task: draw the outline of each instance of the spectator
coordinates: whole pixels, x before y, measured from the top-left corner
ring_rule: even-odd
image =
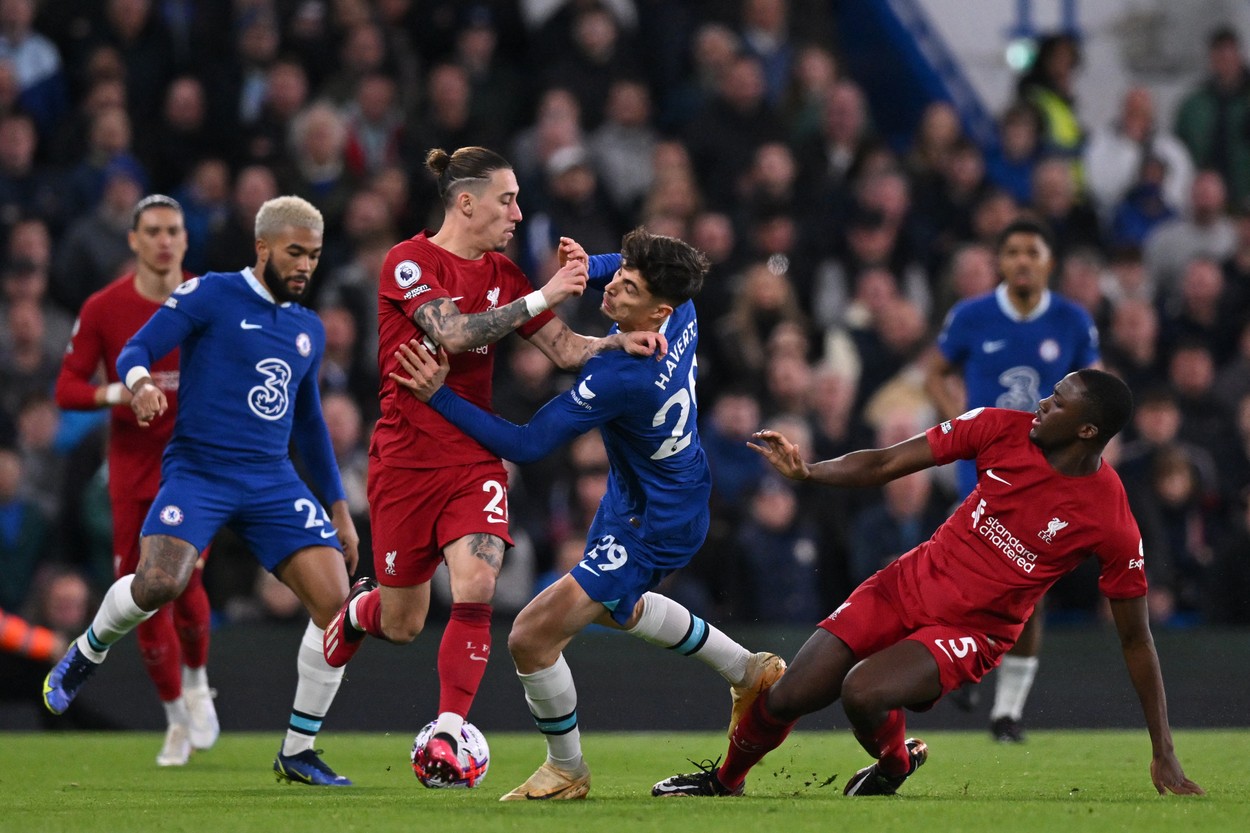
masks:
[[[604,107],[613,84],[621,79],[642,77],[643,68],[638,62],[638,53],[611,12],[599,4],[584,4],[576,9],[572,23],[572,41],[570,47],[549,64],[545,76],[545,86],[560,86],[569,90],[577,99],[586,129],[592,131],[600,126],[604,118]]]
[[[12,611],[20,609],[27,600],[36,569],[46,560],[50,552],[51,532],[48,518],[37,504],[21,495],[21,485],[24,479],[22,457],[12,448],[0,447],[0,609]]]
[[[241,170],[235,180],[232,192],[230,210],[225,220],[212,234],[207,242],[206,265],[209,270],[227,269],[232,264],[243,262],[254,255],[255,236],[254,227],[255,216],[264,202],[278,196],[278,186],[274,173],[265,165],[250,165]]]
[[[1097,216],[1089,206],[1079,201],[1079,185],[1075,178],[1073,164],[1061,158],[1053,157],[1041,161],[1035,168],[1033,180],[1033,200],[1030,207],[1050,227],[1054,240],[1056,262],[1061,262],[1066,254],[1079,247],[1088,246],[1096,249],[1101,246],[1101,232]]]
[[[1206,258],[1194,258],[1186,267],[1176,295],[1164,299],[1160,339],[1165,350],[1170,353],[1178,345],[1189,342],[1200,342],[1209,349],[1215,362],[1221,365],[1231,356],[1236,346],[1237,326],[1232,317],[1223,275],[1218,264]]]
[[[352,99],[345,108],[348,135],[346,153],[347,166],[356,177],[364,177],[372,174],[386,166],[400,162],[400,154],[404,139],[404,119],[398,96],[398,89],[393,79],[383,73],[370,73],[359,80]]]
[[[0,60],[11,61],[16,73],[18,100],[22,110],[30,114],[42,137],[49,138],[67,107],[67,86],[62,68],[61,55],[51,40],[33,29],[36,7],[36,0],[0,0]]]
[[[153,189],[162,193],[172,193],[186,181],[193,168],[203,159],[221,154],[224,139],[217,134],[207,116],[206,94],[202,83],[192,76],[182,76],[172,80],[166,90],[160,118],[140,132],[139,141],[140,153],[151,175]]]
[[[0,246],[4,245],[15,222],[22,218],[37,217],[47,221],[58,221],[62,214],[62,199],[60,183],[46,168],[36,165],[37,137],[33,121],[24,114],[0,115]]]
[[[290,159],[276,172],[284,192],[302,197],[317,206],[325,218],[326,238],[332,240],[341,232],[344,214],[352,193],[359,183],[346,164],[347,127],[343,118],[330,104],[314,103],[301,112],[292,122],[287,148]]]
[[[1237,503],[1230,527],[1216,544],[1207,573],[1208,579],[1207,619],[1211,624],[1229,626],[1242,626],[1250,624],[1250,606],[1245,605],[1245,600],[1250,594],[1250,501],[1243,492]]]
[[[1176,134],[1186,146],[1196,167],[1214,171],[1228,188],[1231,202],[1240,206],[1250,193],[1250,138],[1243,128],[1250,116],[1250,74],[1246,69],[1237,34],[1231,27],[1221,27],[1213,32],[1208,41],[1208,61],[1210,73],[1200,86],[1184,98],[1176,114]]]
[[[801,512],[799,499],[795,486],[770,473],[760,481],[749,503],[749,514],[737,536],[737,544],[745,563],[750,589],[744,612],[754,620],[764,622],[808,622],[820,619],[823,602],[819,590],[819,539],[815,524]]]
[[[596,170],[615,211],[622,216],[629,216],[637,211],[654,180],[653,155],[659,137],[652,125],[652,112],[650,95],[645,84],[634,79],[621,79],[614,82],[609,90],[603,124],[592,132],[587,141]]]
[[[207,264],[207,248],[212,235],[228,223],[230,212],[230,173],[227,163],[219,157],[205,157],[191,169],[187,179],[172,193],[182,206],[188,241],[187,252],[183,259],[184,268],[194,274],[202,274],[210,270]]]
[[[686,126],[684,137],[700,187],[711,207],[721,210],[731,207],[740,191],[741,180],[750,168],[756,150],[765,142],[784,139],[777,115],[767,100],[763,70],[757,58],[739,54],[722,77],[716,96]]]
[[[1044,127],[1038,110],[1024,102],[1016,102],[1005,111],[999,121],[998,145],[987,161],[988,178],[998,187],[1006,191],[1020,204],[1027,204],[1033,200],[1033,172],[1042,155],[1042,135]]]
[[[1108,368],[1126,382],[1133,391],[1147,391],[1163,384],[1165,379],[1164,354],[1160,349],[1158,336],[1160,327],[1158,313],[1154,305],[1140,298],[1129,297],[1122,300],[1114,307],[1104,351],[1104,360]],[[1139,398],[1137,408],[1142,408],[1146,400]]]
[[[800,47],[792,67],[787,89],[780,105],[782,116],[787,127],[789,141],[793,147],[802,147],[819,134],[824,102],[828,94],[839,79],[839,68],[837,60],[829,49],[819,43],[809,43]]]
[[[1105,222],[1135,184],[1147,160],[1157,159],[1164,171],[1161,186],[1161,194],[1164,204],[1176,211],[1185,211],[1194,175],[1194,167],[1185,145],[1173,135],[1159,130],[1152,95],[1145,87],[1133,87],[1124,95],[1118,120],[1093,132],[1084,155],[1088,191]]]
[[[89,295],[102,288],[119,273],[132,256],[125,238],[131,226],[132,208],[143,194],[142,185],[125,165],[108,169],[101,197],[91,213],[74,222],[67,230],[54,258],[51,274],[51,290],[54,298],[66,308],[76,312]]]
[[[140,124],[150,124],[157,116],[167,80],[174,75],[175,67],[173,41],[161,15],[157,14],[157,5],[147,0],[108,0],[104,5],[102,24],[97,33],[96,42],[115,48],[122,57],[129,94],[130,114]]]
[[[464,11],[464,25],[455,36],[455,51],[454,60],[464,72],[470,83],[470,118],[474,123],[496,125],[503,133],[510,135],[519,127],[524,99],[522,75],[500,50],[500,34],[495,16],[487,5],[474,3]]]
[[[1148,155],[1143,161],[1138,173],[1121,200],[1113,206],[1107,234],[1110,247],[1114,250],[1141,250],[1148,238],[1158,226],[1176,217],[1177,213],[1166,200],[1163,192],[1167,169],[1162,159]]]
[[[239,109],[238,119],[242,121],[237,156],[244,164],[255,163],[272,166],[281,162],[292,123],[309,101],[309,85],[306,72],[302,65],[292,60],[278,60],[263,67],[248,68],[245,63],[244,101],[236,105]]]
[[[98,203],[105,189],[106,181],[113,172],[122,172],[138,183],[141,191],[146,189],[147,175],[144,165],[131,152],[132,138],[131,119],[121,107],[106,107],[96,114],[91,123],[85,152],[69,173],[68,184],[71,216],[79,216]]]
[[[1076,110],[1075,91],[1075,75],[1081,64],[1080,44],[1076,36],[1069,33],[1055,33],[1040,37],[1032,64],[1017,83],[1017,97],[1036,109],[1041,117],[1043,128],[1043,153],[1065,159],[1072,167],[1073,180],[1080,186],[1083,181],[1080,162],[1086,134]]]
[[[1219,174],[1212,170],[1202,170],[1195,177],[1191,191],[1189,214],[1157,225],[1146,240],[1143,256],[1155,292],[1161,296],[1171,295],[1176,292],[1186,265],[1195,257],[1204,256],[1221,263],[1232,254],[1236,246],[1236,232],[1235,225],[1225,209],[1226,193],[1225,185]]]
[[[745,51],[757,59],[763,69],[767,101],[774,107],[781,105],[794,62],[796,49],[790,34],[790,22],[788,16],[788,0],[745,0],[741,7],[740,34]]]

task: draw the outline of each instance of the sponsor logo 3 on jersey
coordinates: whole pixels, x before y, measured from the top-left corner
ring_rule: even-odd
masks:
[[[405,292],[403,299],[405,300],[409,300],[431,290],[428,284],[421,284]]]
[[[184,519],[184,513],[178,506],[170,504],[162,508],[159,515],[161,522],[169,526],[176,526],[182,523]]]
[[[983,498],[971,515],[973,528],[990,544],[1025,573],[1030,573],[1036,568],[1037,554],[1025,547],[1019,538],[1010,532],[1000,520],[987,513],[987,502]]]
[[[1057,517],[1053,517],[1047,524],[1047,528],[1038,533],[1038,537],[1048,543],[1053,543],[1054,538],[1060,531],[1068,526],[1069,522],[1061,520]]]

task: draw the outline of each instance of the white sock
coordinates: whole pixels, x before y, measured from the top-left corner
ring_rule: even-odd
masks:
[[[193,668],[184,665],[181,670],[182,682],[182,686],[184,690],[198,690],[202,691],[208,689],[208,683],[206,670],[206,666],[202,666],[198,668]]]
[[[539,729],[545,736],[548,748],[548,761],[565,771],[580,772],[584,766],[576,711],[577,699],[575,685],[569,668],[562,654],[552,666],[530,674],[518,673],[530,710]]]
[[[461,738],[460,731],[465,721],[464,717],[458,714],[450,712],[443,712],[438,715],[435,724],[433,734],[445,734],[452,738],[458,749]]]
[[[657,593],[649,592],[643,596],[643,611],[637,624],[626,632],[648,642],[688,656],[694,656],[713,668],[733,686],[743,683],[751,653],[720,630],[699,617],[693,615],[681,604]]]
[[[144,611],[134,601],[131,590],[135,575],[129,574],[116,580],[108,590],[87,631],[77,639],[77,647],[92,662],[99,663],[103,661],[111,645],[151,616],[156,611]]]
[[[999,667],[994,703],[990,717],[992,721],[1006,716],[1018,721],[1022,718],[1023,709],[1032,686],[1039,662],[1038,657],[1024,657],[1005,655]]]
[[[168,725],[180,724],[186,726],[190,724],[190,716],[184,700],[181,696],[173,700],[163,702],[165,712]]]
[[[339,688],[344,672],[344,668],[333,668],[325,660],[322,646],[325,632],[310,621],[303,636],[298,653],[297,666],[299,677],[287,733],[283,745],[282,754],[291,755],[312,749],[318,732]]]

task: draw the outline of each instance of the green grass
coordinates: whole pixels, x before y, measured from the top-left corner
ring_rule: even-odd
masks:
[[[929,732],[930,760],[897,797],[849,799],[840,794],[846,778],[867,761],[849,733],[797,732],[752,772],[744,799],[651,799],[650,784],[670,774],[691,769],[687,756],[698,759],[723,753],[725,738],[710,734],[590,734],[582,740],[595,777],[587,802],[498,804],[497,797],[523,780],[543,759],[543,745],[537,734],[489,734],[493,763],[484,785],[472,791],[426,791],[413,777],[406,758],[410,739],[402,735],[322,734],[327,762],[356,781],[354,789],[316,789],[275,783],[269,771],[278,736],[226,733],[213,750],[197,754],[186,768],[160,769],[153,762],[161,737],[151,733],[0,734],[0,831],[257,831],[261,833],[391,831],[442,833],[652,831],[751,833],[758,831],[999,831],[1224,831],[1246,829],[1250,797],[1244,762],[1250,758],[1250,730],[1182,731],[1175,740],[1187,774],[1209,791],[1206,798],[1157,797],[1149,778],[1149,744],[1145,731],[1032,732],[1026,745],[994,745],[984,733]]]

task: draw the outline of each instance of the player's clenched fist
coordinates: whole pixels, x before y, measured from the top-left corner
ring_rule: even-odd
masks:
[[[575,260],[570,260],[554,274],[550,280],[542,287],[541,291],[549,307],[555,306],[569,297],[580,297],[586,289],[588,278],[587,267],[585,261]]]
[[[161,389],[150,381],[140,382],[137,388],[133,393],[133,397],[130,403],[132,409],[140,426],[147,427],[151,421],[164,413],[168,406],[167,398]]]

